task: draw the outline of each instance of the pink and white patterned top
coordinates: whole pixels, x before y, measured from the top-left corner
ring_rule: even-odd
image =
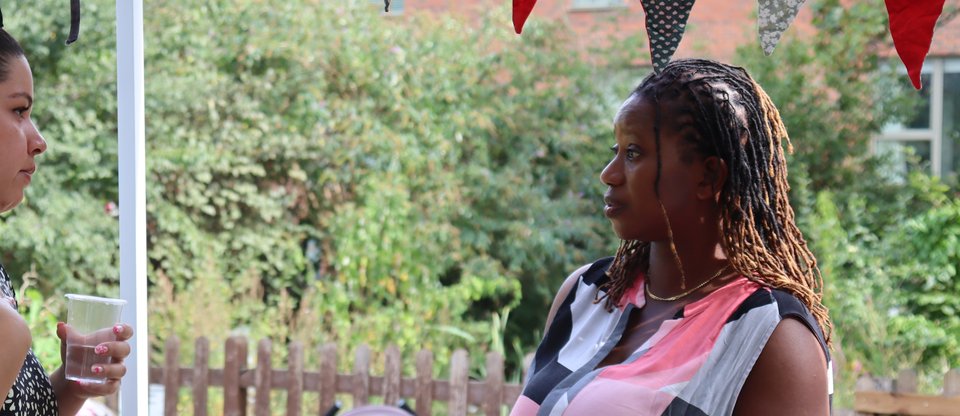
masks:
[[[819,325],[804,305],[790,293],[762,286],[743,277],[736,279],[699,300],[686,305],[671,319],[665,320],[654,334],[622,363],[596,368],[621,338],[631,311],[645,304],[642,275],[625,295],[627,301],[622,308],[607,313],[602,302],[594,303],[599,288],[607,279],[605,272],[613,258],[605,258],[594,263],[582,276],[561,305],[535,355],[522,393],[511,411],[511,416],[556,415],[732,415],[741,388],[769,337],[782,319],[793,318],[805,324],[818,339],[828,362],[828,390],[832,396],[832,375],[829,352]]]

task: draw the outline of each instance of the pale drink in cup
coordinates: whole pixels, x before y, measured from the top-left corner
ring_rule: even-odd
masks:
[[[104,383],[106,379],[103,373],[98,374],[93,371],[94,366],[102,366],[112,362],[110,355],[99,355],[95,353],[95,348],[99,345],[107,342],[116,341],[116,335],[113,331],[113,327],[119,322],[122,307],[126,304],[126,300],[73,294],[67,294],[66,351],[65,376],[68,380],[72,380],[93,383]]]

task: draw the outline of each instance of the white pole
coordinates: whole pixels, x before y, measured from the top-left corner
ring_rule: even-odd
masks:
[[[131,340],[132,352],[125,362],[128,370],[121,385],[120,398],[120,415],[147,415],[149,370],[147,332],[146,221],[145,186],[144,72],[142,0],[116,0],[117,36],[118,143],[120,250],[120,296],[129,302],[123,313],[122,321],[133,325],[136,333]]]

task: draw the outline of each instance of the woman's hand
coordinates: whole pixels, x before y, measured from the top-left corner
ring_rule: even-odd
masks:
[[[109,395],[118,391],[121,379],[126,373],[126,367],[123,361],[131,353],[131,347],[127,341],[133,336],[134,330],[127,324],[118,324],[107,330],[113,331],[115,341],[103,342],[97,345],[94,351],[98,355],[112,357],[111,362],[94,367],[93,371],[98,375],[102,374],[106,378],[106,382],[101,384],[74,381],[65,379],[64,366],[60,367],[51,377],[59,404],[61,414],[74,414],[83,404],[87,398]],[[66,341],[68,328],[66,324],[60,323],[57,328],[57,335],[61,342],[61,361],[66,364]]]

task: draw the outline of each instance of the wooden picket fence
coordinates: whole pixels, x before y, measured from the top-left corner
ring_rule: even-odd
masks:
[[[960,369],[954,369],[945,374],[942,395],[936,396],[917,394],[917,372],[913,370],[905,370],[900,372],[897,378],[892,380],[878,379],[867,376],[861,377],[856,384],[854,410],[859,414],[883,414],[946,416],[960,416]]]
[[[247,415],[248,392],[252,389],[254,395],[252,403],[254,415],[270,415],[270,391],[286,390],[286,415],[301,415],[305,392],[316,392],[319,396],[318,415],[323,415],[335,405],[337,393],[352,396],[352,406],[357,407],[370,403],[370,396],[383,397],[382,403],[392,404],[404,399],[413,399],[416,415],[432,415],[434,402],[447,402],[447,414],[458,416],[466,415],[471,407],[485,415],[500,415],[504,406],[511,406],[521,392],[521,385],[504,382],[504,359],[500,354],[492,352],[486,355],[486,380],[470,380],[468,376],[469,358],[466,350],[456,350],[451,357],[449,380],[433,380],[433,353],[422,349],[416,356],[416,376],[403,377],[400,352],[396,346],[390,346],[384,353],[384,375],[370,375],[371,352],[368,346],[362,344],[356,351],[352,374],[337,374],[337,345],[327,344],[319,347],[320,365],[316,372],[304,369],[304,346],[298,342],[289,343],[287,369],[273,369],[271,363],[272,343],[267,338],[258,342],[256,368],[248,368],[248,340],[238,335],[225,341],[225,368],[215,369],[209,366],[209,340],[203,336],[195,340],[194,367],[180,368],[180,340],[174,337],[165,341],[165,366],[149,368],[149,383],[164,385],[164,415],[177,415],[180,389],[191,388],[193,415],[208,415],[208,390],[212,387],[223,387],[223,414],[229,416]]]

